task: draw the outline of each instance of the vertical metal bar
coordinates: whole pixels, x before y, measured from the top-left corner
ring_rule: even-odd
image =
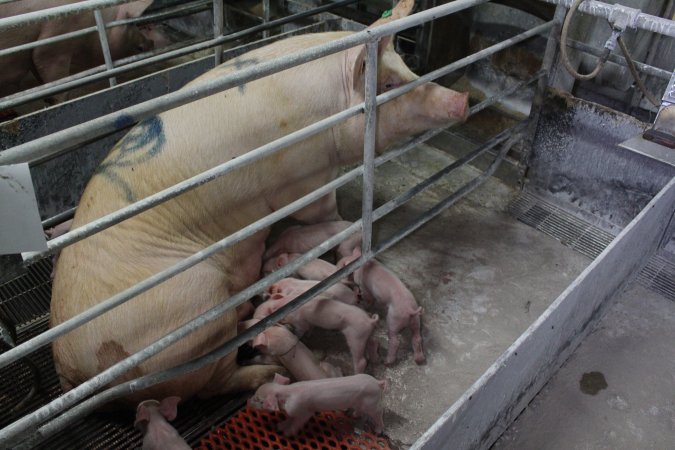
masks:
[[[97,29],[107,71],[113,69],[114,67],[107,37],[107,34],[104,20],[100,9],[96,9],[94,13]],[[111,87],[117,84],[115,77],[110,77],[109,82]]]
[[[269,22],[270,18],[270,0],[262,0],[263,22],[263,24],[267,24]],[[269,37],[269,30],[264,30],[263,33],[263,38],[265,38]]]
[[[539,79],[531,106],[530,111],[528,128],[524,134],[523,148],[520,160],[521,170],[520,174],[521,181],[523,181],[532,147],[543,103],[545,91],[549,85],[552,73],[553,65],[556,59],[558,44],[558,37],[560,33],[560,28],[566,13],[566,8],[562,6],[557,6],[553,20],[556,24],[550,29],[544,56],[542,62],[542,69],[547,73]]]
[[[213,0],[213,25],[214,39],[222,36],[224,32],[224,9],[223,0]],[[214,48],[215,60],[215,66],[222,64],[223,45],[219,45]]]
[[[365,74],[365,97],[364,106],[365,120],[364,143],[364,162],[362,208],[363,229],[362,242],[362,255],[370,254],[372,242],[373,200],[374,182],[374,160],[377,125],[377,76],[378,48],[379,40],[366,43]]]

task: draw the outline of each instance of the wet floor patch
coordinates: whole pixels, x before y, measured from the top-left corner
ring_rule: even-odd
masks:
[[[600,391],[607,388],[608,386],[607,382],[604,376],[601,372],[597,372],[588,372],[583,374],[579,382],[580,386],[580,390],[584,393],[590,395],[596,395]]]

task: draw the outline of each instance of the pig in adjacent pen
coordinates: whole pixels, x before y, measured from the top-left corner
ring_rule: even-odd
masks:
[[[97,65],[104,64],[103,53],[97,32],[93,32],[86,35],[46,45],[0,57],[0,97],[19,92],[31,73],[38,84],[48,83]],[[19,29],[10,29],[0,32],[0,48],[5,49],[89,27],[95,26],[93,10],[50,20],[26,24]],[[108,42],[112,58],[116,59],[152,49],[154,44],[134,25],[122,25],[107,29]],[[0,18],[5,18],[40,10],[75,3],[77,0],[23,0],[0,5]],[[153,0],[143,0],[109,7],[102,10],[102,14],[106,23],[116,20],[122,20],[137,17],[151,4]],[[60,93],[55,100],[62,101],[66,97]]]
[[[334,179],[340,166],[357,162],[363,150],[364,115],[359,115],[275,154],[183,194],[62,250],[56,268],[51,301],[51,326],[57,325],[185,258]],[[337,112],[364,102],[364,46],[357,46],[173,109],[139,122],[110,152],[84,190],[72,226],[78,227]],[[258,280],[269,229],[265,229],[53,341],[54,362],[65,392],[156,341]],[[379,153],[395,142],[416,133],[466,118],[468,96],[429,82],[379,107],[376,149]],[[178,395],[184,399],[256,389],[282,368],[275,366],[239,366],[233,353],[193,372],[128,395],[127,402]],[[184,363],[207,353],[236,336],[238,315],[233,309],[115,379],[115,384]],[[190,89],[201,81],[220,77],[233,71],[350,35],[348,31],[296,36],[253,50],[208,72],[184,88]],[[417,78],[395,53],[391,36],[381,39],[378,48],[378,92],[383,92]],[[334,192],[294,214],[293,218],[309,224],[339,219]],[[413,1],[400,1],[389,20],[411,12]],[[135,119],[129,117],[119,123],[125,127]]]

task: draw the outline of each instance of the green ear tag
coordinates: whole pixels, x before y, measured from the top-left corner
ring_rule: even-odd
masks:
[[[392,11],[391,9],[389,10],[384,11],[381,17],[382,18],[386,18],[391,16],[392,15]]]

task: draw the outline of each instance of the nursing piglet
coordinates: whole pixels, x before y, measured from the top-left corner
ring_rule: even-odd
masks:
[[[264,255],[264,259],[268,259],[283,253],[305,253],[328,239],[352,225],[352,222],[346,221],[330,221],[309,225],[298,225],[287,228],[281,234],[267,250]]]
[[[295,379],[300,381],[326,378],[340,374],[335,367],[327,363],[319,362],[314,356],[311,350],[296,336],[284,326],[280,325],[276,325],[266,329],[255,337],[252,342],[252,346],[260,351],[265,355],[275,357],[285,367]]]
[[[361,289],[364,300],[368,303],[375,302],[387,307],[388,349],[385,364],[394,364],[400,341],[399,333],[408,326],[411,330],[414,359],[417,364],[423,363],[425,359],[422,347],[422,340],[420,330],[420,318],[422,311],[411,292],[396,275],[375,259],[371,259],[353,273],[353,279]],[[338,266],[343,267],[360,256],[360,251],[355,251],[353,256],[339,261]]]
[[[269,286],[263,295],[263,299],[286,297],[296,297],[320,283],[316,280],[301,280],[293,278],[285,278]],[[322,295],[349,305],[355,305],[358,301],[358,296],[353,290],[341,283],[336,283],[324,291]]]
[[[249,406],[270,411],[284,410],[289,417],[278,424],[278,429],[288,436],[296,434],[311,417],[316,412],[323,411],[353,409],[356,414],[369,418],[376,433],[381,433],[384,427],[383,418],[383,408],[381,404],[382,394],[386,386],[386,381],[376,379],[369,375],[359,374],[351,376],[300,382],[289,384],[289,379],[277,374],[273,382],[262,385],[248,402]]]
[[[174,420],[177,414],[177,405],[180,401],[180,397],[167,397],[160,402],[156,400],[147,400],[140,403],[137,407],[135,423],[135,427],[142,431],[143,437],[142,450],[187,450],[191,449],[175,428],[167,422]]]
[[[319,295],[286,316],[281,322],[293,325],[298,336],[302,336],[314,326],[322,329],[339,331],[344,335],[351,354],[355,373],[362,373],[367,366],[366,351],[371,358],[376,354],[377,344],[371,338],[379,317],[375,314],[371,317],[364,311],[357,307],[340,302],[323,296]],[[269,300],[259,305],[254,314],[254,318],[263,318],[274,312],[294,299],[294,296],[282,296],[275,299]]]
[[[310,261],[296,270],[295,275],[301,279],[310,280],[323,280],[338,270],[336,266],[327,261],[320,259],[315,259]],[[278,270],[296,259],[302,255],[299,253],[282,253],[275,257],[268,259],[263,266],[263,273],[267,275]]]

